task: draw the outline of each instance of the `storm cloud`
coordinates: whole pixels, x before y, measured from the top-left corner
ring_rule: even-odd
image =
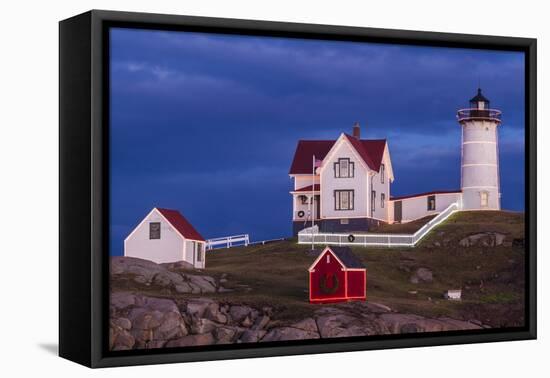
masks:
[[[291,182],[288,171],[298,139],[336,139],[341,132],[350,132],[353,121],[361,122],[363,138],[388,138],[396,180],[392,186],[392,195],[399,195],[438,189],[455,189],[460,187],[460,128],[455,117],[457,109],[464,107],[480,85],[494,107],[503,110],[503,123],[500,129],[500,148],[502,205],[505,209],[524,210],[524,55],[516,52],[430,47],[164,31],[113,29],[111,33],[111,113],[110,117],[111,169],[111,254],[122,254],[122,240],[153,206],[179,209],[206,238],[248,232],[254,240],[288,236],[291,231]]]

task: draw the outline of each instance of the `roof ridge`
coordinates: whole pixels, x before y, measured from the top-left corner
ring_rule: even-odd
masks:
[[[343,134],[357,151],[368,166],[372,169],[376,170],[376,167],[370,156],[366,150],[365,150],[364,146],[360,141],[360,140],[354,137],[349,135],[346,133]],[[361,149],[361,151],[358,150]]]

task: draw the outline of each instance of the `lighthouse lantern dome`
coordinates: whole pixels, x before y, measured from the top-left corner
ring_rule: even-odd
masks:
[[[470,109],[486,110],[490,108],[490,102],[482,93],[482,92],[481,88],[478,88],[478,90],[477,95],[470,99]]]

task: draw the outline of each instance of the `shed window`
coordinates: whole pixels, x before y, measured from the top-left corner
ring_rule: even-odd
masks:
[[[149,239],[160,239],[161,237],[160,235],[161,229],[160,225],[161,226],[160,222],[150,222],[149,225]]]
[[[432,211],[436,210],[436,196],[434,195],[432,195],[427,197],[427,209],[428,211]]]
[[[334,190],[335,206],[335,210],[354,210],[354,190]]]
[[[351,162],[349,158],[339,158],[337,162],[334,163],[334,168],[335,178],[350,178],[354,177],[354,162]]]

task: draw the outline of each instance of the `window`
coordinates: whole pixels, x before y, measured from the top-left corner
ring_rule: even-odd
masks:
[[[384,208],[385,206],[385,193],[381,193],[381,200],[380,204],[381,208]]]
[[[483,191],[480,193],[481,197],[481,207],[486,207],[488,206],[489,194],[488,192],[484,191]]]
[[[371,212],[373,212],[375,211],[376,195],[376,191],[372,190],[374,191],[371,191]]]
[[[354,177],[354,162],[351,162],[349,158],[341,158],[337,160],[339,161],[334,163],[334,166],[335,178],[350,178]]]
[[[432,195],[427,197],[427,209],[428,211],[432,211],[436,210],[436,196],[434,195]]]
[[[334,190],[335,204],[335,210],[354,210],[354,190]]]
[[[347,218],[344,218],[340,219],[340,224],[343,225],[348,225],[349,223],[349,219]]]
[[[160,222],[150,222],[149,225],[149,239],[160,239],[160,236],[161,226]]]
[[[309,203],[308,196],[304,195],[300,195],[299,197],[302,205],[308,204]]]
[[[385,165],[383,164],[381,164],[380,169],[380,177],[381,183],[384,183],[385,179]]]
[[[326,258],[326,263],[329,264],[330,262],[330,254],[327,253]]]

